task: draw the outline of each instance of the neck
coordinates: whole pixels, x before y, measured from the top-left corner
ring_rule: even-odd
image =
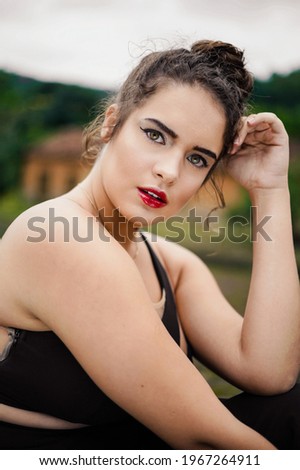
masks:
[[[138,246],[139,242],[137,241],[140,237],[138,228],[136,227],[123,216],[118,209],[114,208],[109,204],[104,204],[99,202],[100,198],[96,198],[93,190],[92,181],[84,181],[78,185],[81,191],[88,203],[94,215],[99,218],[99,221],[105,228],[121,245],[132,257],[134,260],[137,256],[138,252]]]
[[[139,247],[140,237],[138,229],[128,222],[119,212],[115,210],[113,215],[109,217],[106,216],[99,211],[99,218],[103,225],[108,231],[121,245],[125,250],[129,253],[133,260],[137,258],[139,251]]]
[[[125,246],[130,244],[130,242],[135,240],[136,236],[138,233],[138,228],[131,223],[120,213],[118,209],[113,210],[108,212],[104,207],[99,210],[99,218],[101,222],[108,232],[121,244]]]

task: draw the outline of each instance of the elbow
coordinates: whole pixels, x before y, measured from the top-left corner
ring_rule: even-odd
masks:
[[[285,393],[289,391],[294,387],[297,382],[298,376],[298,368],[297,371],[288,371],[286,370],[279,373],[278,372],[273,374],[268,373],[263,376],[257,377],[251,381],[251,386],[249,392],[252,393],[262,395],[276,395]]]
[[[297,369],[297,373],[287,374],[286,374],[282,377],[281,381],[278,381],[277,386],[277,393],[285,393],[289,391],[296,385],[298,378],[298,371]]]
[[[276,395],[283,394],[288,392],[295,386],[296,382],[296,380],[281,380],[283,381],[278,381],[278,383],[271,384],[268,388],[266,394],[271,395]]]
[[[297,366],[292,367],[283,367],[280,372],[279,370],[276,377],[275,376],[274,385],[270,384],[273,389],[273,394],[278,394],[285,393],[289,391],[294,387],[297,382],[299,373],[299,367],[297,363]]]

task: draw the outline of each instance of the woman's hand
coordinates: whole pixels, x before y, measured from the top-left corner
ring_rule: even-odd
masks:
[[[257,189],[275,189],[287,187],[287,181],[289,154],[288,136],[283,124],[276,115],[272,113],[265,112],[255,115],[255,114],[242,118],[242,125],[236,137],[226,163],[226,168],[230,175],[244,187],[251,192]]]

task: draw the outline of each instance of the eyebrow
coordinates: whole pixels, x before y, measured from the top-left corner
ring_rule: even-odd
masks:
[[[146,118],[144,119],[152,122],[156,124],[161,130],[165,132],[173,138],[175,139],[178,138],[178,135],[171,129],[163,123],[157,119],[151,118]]]
[[[157,125],[159,128],[170,136],[175,139],[179,136],[171,129],[159,120],[154,118],[145,118],[145,120],[150,121]],[[193,149],[202,153],[215,160],[217,160],[217,156],[215,153],[208,149],[198,146],[194,146]]]
[[[213,152],[205,148],[197,146],[196,146],[192,148],[194,149],[192,150],[195,150],[205,154],[209,157],[215,160],[217,160],[217,155]]]

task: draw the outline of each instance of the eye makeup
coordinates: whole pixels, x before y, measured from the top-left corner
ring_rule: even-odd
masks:
[[[145,118],[144,121],[148,121],[153,123],[154,124],[163,132],[164,132],[172,138],[177,140],[178,136],[175,131],[174,131],[165,124],[159,120],[154,118]],[[191,149],[201,153],[202,153],[215,160],[217,160],[217,155],[213,152],[210,150],[200,146],[195,146]],[[152,129],[153,132],[156,129]]]

